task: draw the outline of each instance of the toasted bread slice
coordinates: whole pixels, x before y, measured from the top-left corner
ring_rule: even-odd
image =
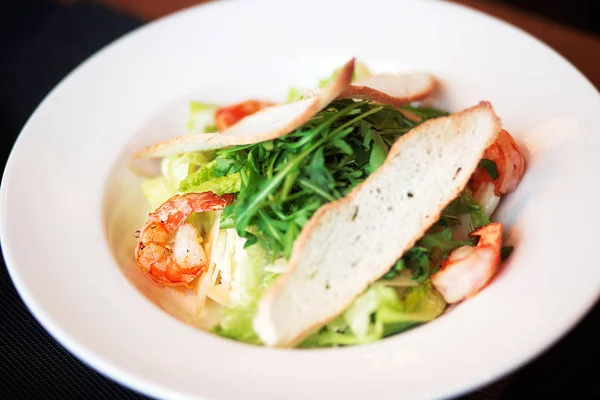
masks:
[[[389,269],[439,218],[442,211],[463,190],[486,149],[495,139],[502,126],[490,103],[483,102],[478,105],[449,116],[428,120],[397,140],[390,150],[385,163],[366,180],[342,199],[322,206],[307,223],[295,243],[287,269],[261,299],[253,327],[266,346],[291,347],[320,327],[340,314],[371,284],[383,276]]]
[[[433,76],[423,73],[405,73],[407,74],[381,75],[372,75],[356,81],[346,88],[337,98],[367,99],[377,103],[395,106],[400,106],[408,104],[412,102],[422,100],[428,96],[436,88],[436,81]]]
[[[178,137],[147,147],[136,152],[132,157],[164,157],[170,155],[216,149],[236,145],[258,143],[284,136],[301,126],[332,102],[336,98],[347,88],[351,81],[354,70],[355,60],[351,59],[341,68],[332,81],[315,96],[303,99],[295,102],[269,107],[245,117],[229,128],[219,133],[197,134]]]

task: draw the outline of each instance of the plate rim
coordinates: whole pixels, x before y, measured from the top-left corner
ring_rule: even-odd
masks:
[[[122,385],[148,396],[173,397],[185,397],[185,393],[177,393],[173,389],[157,385],[127,370],[106,361],[102,355],[91,352],[47,314],[42,305],[37,303],[26,284],[22,282],[11,247],[1,246],[8,273],[21,299],[34,318],[48,334],[73,356],[99,373]],[[3,215],[6,215],[6,199],[8,195],[5,183],[7,177],[11,174],[15,164],[14,155],[19,147],[24,134],[40,110],[47,104],[69,79],[94,61],[133,36],[137,36],[148,30],[153,29],[156,25],[168,23],[186,14],[210,7],[226,7],[226,3],[242,3],[243,0],[213,1],[188,7],[145,24],[123,35],[107,44],[87,58],[72,70],[53,87],[34,110],[23,126],[15,141],[6,163],[0,188],[0,195]],[[455,395],[461,395],[503,378],[507,375],[521,368],[539,356],[571,332],[589,313],[599,300],[596,298],[572,316],[570,325],[548,342],[540,345],[519,363],[503,369],[502,375],[496,375],[488,380],[475,382],[461,392],[454,392]],[[527,36],[562,60],[590,86],[598,91],[595,86],[573,63],[537,37],[514,25],[489,14],[464,5],[451,2],[436,2],[438,6],[460,9],[464,12],[475,14],[479,17],[485,17]],[[4,244],[9,235],[4,217],[0,226],[0,241]],[[431,4],[435,0],[426,0]],[[418,3],[411,0],[407,2]]]

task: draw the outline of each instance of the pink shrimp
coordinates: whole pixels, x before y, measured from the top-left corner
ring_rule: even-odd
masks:
[[[189,283],[195,279],[201,272],[207,268],[207,258],[199,239],[197,230],[190,224],[185,222],[192,212],[203,212],[221,210],[233,200],[234,195],[226,194],[219,196],[211,192],[174,195],[149,215],[149,219],[144,228],[136,232],[138,242],[135,251],[135,259],[142,270],[156,283],[166,286],[175,286],[179,285],[189,287]]]
[[[525,171],[525,161],[519,149],[511,135],[507,131],[502,130],[493,144],[487,148],[482,158],[488,159],[495,162],[497,168],[498,176],[494,181],[484,167],[479,167],[472,176],[469,183],[469,187],[476,193],[484,183],[493,183],[495,195],[499,197],[504,194],[510,193],[516,189]]]
[[[447,303],[456,303],[479,293],[488,283],[497,271],[500,260],[500,256],[502,236],[502,223],[491,223],[472,232],[469,236],[480,236],[477,246],[463,246],[453,250],[443,262],[441,268],[431,276],[431,282],[444,298]]]
[[[503,129],[493,144],[487,148],[482,158],[493,161],[495,163],[498,175],[494,180],[484,167],[477,168],[469,180],[468,189],[476,203],[482,206],[485,213],[488,217],[492,215],[499,203],[501,196],[515,190],[520,182],[525,170],[525,161],[511,135]]]

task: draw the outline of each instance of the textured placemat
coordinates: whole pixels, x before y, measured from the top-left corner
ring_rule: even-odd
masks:
[[[0,160],[3,167],[11,147],[23,124],[42,99],[69,71],[106,44],[130,30],[140,25],[141,21],[113,13],[103,8],[87,5],[63,7],[45,1],[23,0],[9,4],[10,9],[0,10],[0,131],[2,142],[0,149]],[[70,355],[47,334],[28,312],[15,290],[3,263],[0,268],[0,399],[78,399],[91,398],[114,399],[141,399],[145,398],[103,377]],[[543,398],[563,392],[581,398],[600,398],[600,392],[592,379],[597,369],[594,365],[600,354],[596,342],[599,335],[600,308],[596,307],[593,313],[570,335],[542,357],[512,376],[464,397],[468,399],[484,400],[522,398]],[[402,389],[397,387],[400,399]]]
[[[84,60],[109,42],[140,25],[140,21],[118,15],[103,8],[86,5],[71,7],[62,7],[46,1],[12,0],[1,2],[0,11],[0,158],[2,171],[15,139],[26,120],[46,94],[66,75]],[[144,398],[103,377],[69,354],[45,332],[25,307],[13,286],[2,259],[0,270],[0,399],[140,399]],[[43,254],[39,262],[43,265]]]

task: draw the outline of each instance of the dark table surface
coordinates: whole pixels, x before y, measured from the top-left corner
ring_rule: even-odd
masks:
[[[1,138],[0,155],[3,167],[15,139],[26,120],[46,94],[67,74],[81,62],[114,39],[142,24],[141,20],[115,13],[101,7],[86,4],[66,7],[39,0],[4,2],[0,6],[0,128]],[[67,399],[100,398],[132,399],[145,398],[106,379],[73,357],[52,339],[35,320],[23,304],[2,264],[0,270],[0,399]],[[600,388],[595,380],[598,369],[596,362],[600,355],[600,346],[596,343],[600,336],[600,306],[597,305],[579,325],[557,344],[538,358],[510,376],[489,387],[464,396],[465,399],[486,399],[545,398],[551,395],[563,394],[571,398],[600,398]]]

